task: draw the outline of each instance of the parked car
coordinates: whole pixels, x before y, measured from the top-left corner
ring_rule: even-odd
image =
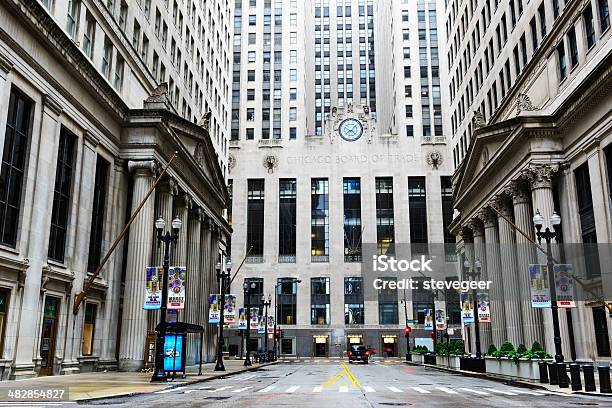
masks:
[[[356,361],[360,361],[368,364],[370,352],[364,345],[351,345],[350,349],[348,352],[348,359],[349,363]]]

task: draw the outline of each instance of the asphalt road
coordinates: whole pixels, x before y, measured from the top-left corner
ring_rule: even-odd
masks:
[[[204,406],[227,407],[314,407],[318,408],[333,407],[382,407],[397,406],[420,407],[545,407],[550,408],[588,406],[612,407],[612,398],[572,395],[514,387],[502,383],[457,375],[433,369],[406,365],[399,360],[383,362],[374,362],[367,365],[355,364],[345,365],[335,361],[319,361],[307,363],[283,363],[266,367],[257,371],[240,374],[216,380],[146,395],[91,402],[88,406],[94,405],[112,407],[200,407]]]

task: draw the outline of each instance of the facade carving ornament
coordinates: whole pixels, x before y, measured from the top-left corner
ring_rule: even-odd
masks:
[[[523,93],[519,93],[516,99],[516,104],[517,110],[516,115],[520,114],[520,112],[525,111],[533,111],[538,109],[532,104],[532,103],[529,96],[528,95]]]
[[[168,193],[174,196],[178,195],[179,191],[178,190],[178,185],[174,178],[170,177],[160,182],[162,183],[159,183],[157,188],[163,193]]]
[[[185,207],[189,210],[193,208],[194,202],[192,198],[189,194],[185,193],[183,193],[183,194],[177,197],[177,207]]]
[[[437,150],[432,150],[426,154],[426,163],[430,166],[436,171],[443,162],[443,156],[441,152]]]
[[[195,205],[192,205],[192,207],[189,212],[189,217],[200,221],[202,218],[203,210],[199,207]]]
[[[236,157],[231,153],[229,153],[228,158],[228,168],[231,173],[231,170],[236,167]]]
[[[505,194],[497,194],[490,201],[489,205],[494,208],[505,216],[509,218],[512,216],[512,207],[508,198]]]
[[[139,170],[146,170],[150,171],[153,176],[157,173],[158,167],[156,160],[129,160],[128,163],[128,169],[131,174]]]
[[[276,168],[278,167],[279,163],[279,158],[275,155],[269,154],[271,155],[266,155],[263,160],[263,166],[267,169],[268,173],[273,173]]]
[[[558,165],[542,164],[530,164],[527,169],[524,169],[521,174],[529,183],[532,189],[547,188],[552,188],[552,178],[553,174],[557,172],[559,168]]]
[[[194,152],[194,158],[198,164],[201,168],[204,168],[205,162],[205,153],[203,143],[199,142],[196,145]]]
[[[483,208],[477,213],[477,217],[483,222],[484,226],[484,228],[491,228],[496,226],[496,215],[491,209],[487,208]]]
[[[506,193],[511,197],[514,205],[527,203],[529,200],[529,193],[525,187],[523,183],[518,180],[513,180],[506,189]]]
[[[210,122],[212,115],[212,111],[210,110],[208,110],[200,120],[198,123],[198,125],[208,131],[209,131],[210,127]]]
[[[167,102],[168,86],[168,82],[163,82],[156,88],[152,91],[150,96],[145,100],[145,103],[163,103]]]
[[[482,236],[484,231],[483,230],[483,226],[480,220],[476,217],[471,219],[467,222],[467,227],[470,228],[474,237],[478,236]]]
[[[486,165],[488,163],[489,159],[489,152],[487,147],[485,146],[482,151],[481,156],[481,161],[483,165]]]
[[[473,120],[472,118],[474,129],[482,128],[482,127],[486,126],[486,121],[484,116],[479,110],[475,110],[474,113]]]

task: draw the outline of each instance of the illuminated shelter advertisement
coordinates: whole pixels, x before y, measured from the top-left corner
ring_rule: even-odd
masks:
[[[183,339],[183,335],[166,335],[164,343],[164,371],[182,371],[182,359]]]

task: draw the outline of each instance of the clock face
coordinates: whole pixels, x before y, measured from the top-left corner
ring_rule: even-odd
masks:
[[[342,138],[348,141],[353,141],[357,140],[362,136],[363,132],[363,126],[358,119],[350,118],[342,121],[339,127],[339,133]]]

